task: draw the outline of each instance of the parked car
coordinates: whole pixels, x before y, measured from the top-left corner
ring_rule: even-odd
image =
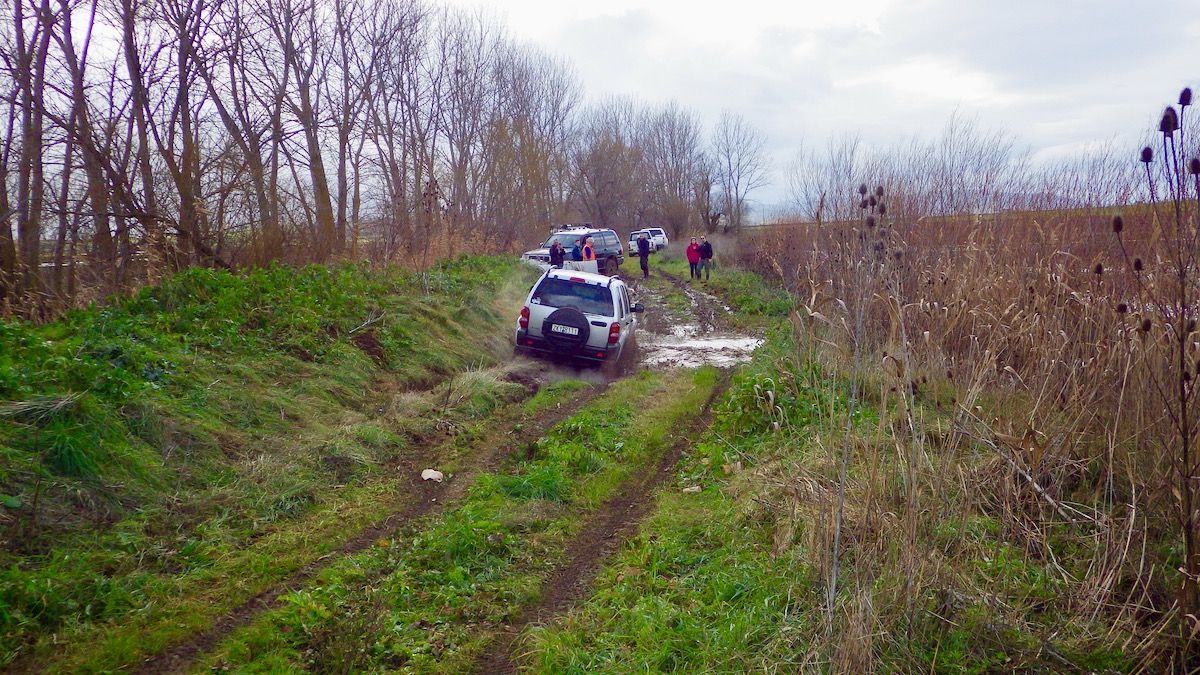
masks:
[[[628,241],[628,246],[631,256],[639,256],[637,242],[642,233],[646,235],[650,243],[650,249],[651,253],[655,252],[657,248],[648,230],[636,230],[630,233]]]
[[[636,330],[637,321],[634,315],[643,311],[641,303],[633,303],[627,285],[619,278],[571,270],[549,269],[533,285],[520,312],[515,330],[515,352],[522,353],[557,355],[599,363],[616,362]]]
[[[665,231],[661,228],[645,228],[647,229],[636,230],[630,233],[628,243],[631,256],[637,256],[637,241],[640,235],[644,233],[649,240],[652,254],[667,247],[668,240]]]
[[[552,243],[557,240],[567,252],[569,258],[571,249],[579,239],[591,236],[595,249],[599,271],[610,276],[617,274],[620,266],[624,261],[624,250],[615,230],[585,226],[568,226],[554,230],[548,239],[537,249],[527,251],[521,256],[526,260],[547,265],[549,264],[549,249]]]
[[[646,228],[650,238],[654,244],[656,251],[660,251],[666,248],[669,242],[666,232],[663,228],[651,227],[653,228]]]

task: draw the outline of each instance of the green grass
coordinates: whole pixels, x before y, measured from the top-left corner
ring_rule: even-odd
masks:
[[[570,673],[599,672],[736,672],[771,666],[787,669],[787,653],[762,651],[789,622],[807,620],[802,616],[788,616],[789,596],[806,592],[810,586],[805,574],[770,558],[770,541],[763,533],[745,529],[735,506],[712,485],[699,494],[666,491],[657,499],[655,514],[598,581],[598,589],[583,607],[548,627],[530,631],[519,649],[536,655],[527,662],[539,672]]]
[[[723,266],[713,271],[709,280],[689,282],[698,290],[716,295],[736,311],[722,317],[739,329],[761,328],[779,319],[785,319],[793,309],[794,301],[786,291],[771,285],[759,275],[736,268]],[[666,259],[659,264],[659,269],[687,282],[689,277],[689,266],[684,259]]]
[[[322,671],[339,667],[354,670],[409,669],[420,671],[463,672],[486,644],[496,627],[538,598],[540,583],[586,518],[634,473],[649,469],[673,438],[671,433],[699,410],[717,381],[712,369],[666,375],[643,373],[618,382],[601,398],[557,426],[527,452],[496,473],[481,476],[464,501],[454,509],[360,555],[342,561],[305,590],[289,595],[285,605],[235,634],[201,665],[250,672],[275,669]]]
[[[394,500],[384,479],[387,467],[415,439],[430,438],[449,427],[463,445],[479,433],[475,422],[524,397],[524,389],[478,369],[503,355],[512,304],[530,272],[498,258],[450,262],[422,276],[357,267],[258,270],[242,276],[196,269],[110,306],[75,312],[53,325],[0,324],[0,428],[0,537],[0,666],[31,650],[36,658],[79,658],[77,647],[105,636],[96,653],[121,663],[187,630],[328,550],[372,520]],[[446,394],[445,385],[425,396],[400,392],[403,387],[426,387],[467,368]]]

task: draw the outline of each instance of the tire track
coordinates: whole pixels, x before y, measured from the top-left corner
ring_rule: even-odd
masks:
[[[653,493],[674,474],[677,463],[696,437],[711,425],[713,403],[728,389],[731,373],[724,371],[705,404],[701,413],[660,459],[654,471],[630,479],[598,510],[591,515],[569,545],[563,557],[564,564],[550,574],[542,585],[543,593],[538,603],[522,611],[496,634],[489,647],[475,662],[474,672],[489,674],[516,673],[520,655],[514,653],[521,635],[528,626],[548,623],[567,612],[580,600],[590,594],[596,576],[622,544],[636,533],[642,521],[650,512],[654,504]]]
[[[427,465],[428,455],[409,455],[395,467],[398,476],[405,481],[405,504],[377,524],[361,531],[335,551],[310,562],[270,588],[262,591],[219,618],[210,628],[142,661],[133,672],[148,674],[182,672],[200,656],[210,651],[235,631],[251,623],[263,613],[279,607],[283,596],[301,588],[316,575],[338,560],[364,550],[380,539],[392,536],[416,520],[439,513],[465,495],[477,476],[499,466],[508,455],[536,440],[556,424],[569,417],[605,391],[608,385],[593,386],[568,403],[539,416],[513,434],[512,438],[484,439],[476,443],[486,445],[494,443],[472,466],[457,474],[452,482],[444,483],[420,480],[419,475],[420,468]]]

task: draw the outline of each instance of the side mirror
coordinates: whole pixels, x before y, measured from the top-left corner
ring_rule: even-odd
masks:
[[[641,313],[645,311],[642,303],[638,302],[632,306],[631,311],[637,313]]]

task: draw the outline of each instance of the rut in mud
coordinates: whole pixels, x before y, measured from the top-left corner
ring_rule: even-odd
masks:
[[[483,439],[479,444],[485,448],[468,469],[459,473],[447,482],[424,481],[420,477],[421,469],[430,465],[427,455],[437,456],[435,448],[427,447],[425,453],[411,453],[395,467],[396,474],[405,485],[405,500],[395,511],[376,525],[360,532],[334,552],[318,559],[298,570],[281,583],[256,595],[216,621],[211,628],[141,663],[135,672],[146,673],[182,672],[199,656],[209,651],[236,630],[250,623],[261,614],[279,606],[284,595],[302,587],[317,574],[335,561],[363,550],[378,540],[393,536],[415,521],[440,512],[463,496],[479,474],[495,469],[507,456],[534,441],[556,424],[569,417],[603,392],[604,386],[588,390],[515,431],[504,433],[497,439]]]
[[[496,634],[488,650],[480,656],[475,665],[476,673],[515,673],[520,655],[514,652],[521,634],[527,627],[548,622],[570,610],[572,606],[590,592],[593,581],[608,559],[633,535],[654,504],[653,493],[674,474],[676,466],[695,438],[711,424],[711,408],[728,387],[730,374],[726,372],[712,391],[701,412],[664,453],[653,470],[632,478],[596,512],[592,514],[563,555],[563,563],[542,583],[543,592],[537,604],[527,608]]]

